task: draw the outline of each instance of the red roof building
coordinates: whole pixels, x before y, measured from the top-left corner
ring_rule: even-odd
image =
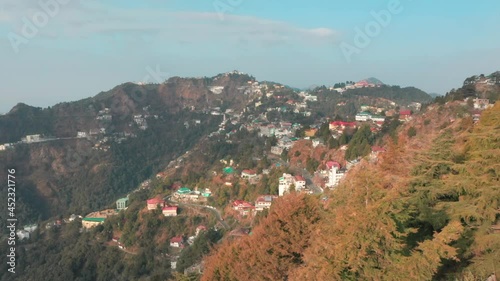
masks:
[[[156,209],[159,205],[162,209],[165,205],[165,201],[163,199],[159,198],[154,198],[147,200],[147,206],[148,210],[152,210]]]
[[[163,207],[162,212],[165,217],[176,216],[177,216],[178,207],[176,206],[171,206],[167,207]]]
[[[329,127],[330,130],[335,130],[349,128],[356,128],[357,126],[356,122],[352,122],[336,121],[332,121],[334,122],[330,122]]]
[[[407,121],[411,119],[412,114],[411,110],[401,110],[399,114],[401,116],[399,117],[401,121]]]
[[[250,209],[255,207],[250,203],[243,200],[235,200],[232,204],[234,210]]]
[[[304,177],[303,177],[299,175],[298,175],[294,177],[295,179],[295,181],[305,181]]]
[[[251,203],[241,200],[237,200],[232,203],[232,206],[234,210],[239,212],[242,216],[248,215],[251,211],[255,209],[255,208]]]
[[[182,248],[185,246],[183,245],[184,241],[183,237],[179,236],[178,237],[174,237],[170,239],[170,245],[171,247]]]
[[[247,179],[256,177],[257,175],[258,174],[254,171],[252,170],[243,170],[241,174],[242,179],[243,178],[247,178]]]
[[[200,232],[205,231],[207,230],[206,226],[203,225],[199,225],[196,229],[196,236],[198,236]]]
[[[334,161],[328,161],[326,164],[328,170],[330,170],[334,167],[336,167],[338,169],[342,168],[341,167],[341,166],[338,162]]]

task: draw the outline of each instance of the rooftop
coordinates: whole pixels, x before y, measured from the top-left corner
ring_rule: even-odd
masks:
[[[105,220],[105,218],[101,218],[88,217],[84,218],[83,217],[82,221],[97,222],[104,222]]]

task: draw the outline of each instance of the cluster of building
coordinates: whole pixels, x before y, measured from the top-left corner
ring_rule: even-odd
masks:
[[[148,127],[147,121],[145,117],[142,115],[134,115],[133,117],[134,123],[138,125],[141,130],[146,130]]]
[[[361,122],[372,121],[378,124],[381,123],[385,122],[385,116],[381,116],[379,115],[373,114],[367,111],[364,111],[357,114],[356,113],[355,120]]]
[[[341,134],[344,130],[349,129],[355,129],[357,128],[357,124],[358,123],[354,122],[335,121],[329,123],[329,127],[330,131],[333,131]]]
[[[177,216],[178,212],[178,207],[176,206],[170,206],[166,204],[165,200],[164,200],[160,198],[153,198],[147,200],[147,208],[149,211],[154,210],[156,210],[161,207],[162,213],[165,217],[168,217]]]
[[[241,216],[247,216],[252,215],[256,212],[262,211],[271,207],[273,201],[280,197],[276,195],[261,195],[256,199],[254,204],[243,200],[235,200],[231,206],[233,210],[237,212]]]
[[[479,110],[485,110],[494,106],[492,103],[491,105],[489,99],[482,99],[476,98],[474,99],[473,100],[473,105],[474,109]],[[467,99],[466,100],[467,102]]]
[[[198,191],[196,187],[195,190],[191,190],[190,188],[186,187],[180,187],[173,195],[173,199],[184,202],[206,202],[208,198],[212,196],[212,193],[210,189],[206,188],[202,191]]]
[[[335,88],[336,87],[331,87],[328,89],[333,90],[334,90],[340,93],[342,93],[348,90],[354,89],[365,88],[370,88],[381,87],[382,85],[383,84],[379,84],[371,83],[365,80],[364,80],[351,84],[346,84],[345,87]]]
[[[32,225],[27,225],[22,228],[24,229],[21,229],[17,230],[16,234],[19,240],[29,239],[31,235],[38,227],[38,225],[36,224],[30,224]]]
[[[279,196],[282,196],[290,192],[290,191],[292,184],[295,188],[296,193],[297,192],[301,192],[305,190],[306,186],[306,183],[305,178],[299,175],[293,176],[290,174],[284,173],[282,177],[279,178],[279,189],[278,187]]]
[[[13,149],[15,144],[11,143],[8,143],[4,144],[0,144],[0,151],[4,151],[6,150]]]
[[[465,80],[464,85],[468,85],[483,84],[491,86],[500,84],[500,78],[497,78],[499,77],[493,75],[489,77],[485,77],[484,75],[479,75],[481,76],[474,76]]]
[[[108,108],[104,108],[104,109],[99,111],[97,116],[96,119],[96,120],[103,121],[111,121],[112,119],[111,110]]]

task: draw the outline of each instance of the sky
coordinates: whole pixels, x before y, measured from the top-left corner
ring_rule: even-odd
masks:
[[[260,81],[273,81],[299,88],[307,88],[319,85],[329,85],[348,80],[358,81],[370,77],[375,77],[390,85],[414,86],[427,92],[443,94],[452,89],[460,87],[467,77],[478,74],[488,74],[500,70],[500,1],[488,1],[360,0],[355,1],[335,0],[286,1],[242,0],[110,0],[106,1],[84,0],[0,0],[0,113],[6,113],[19,102],[42,107],[89,97],[128,81],[161,82],[171,76],[191,77],[214,76],[220,73],[237,70],[253,75]]]

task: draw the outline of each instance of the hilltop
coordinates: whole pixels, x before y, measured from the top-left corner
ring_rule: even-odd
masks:
[[[487,159],[478,168],[480,149],[492,148],[487,153],[494,156],[497,148],[488,141],[495,138],[496,108],[487,110],[495,100],[478,99],[486,88],[482,85],[466,100],[455,97],[449,101],[432,103],[430,96],[415,88],[380,85],[372,87],[359,86],[342,92],[322,86],[308,91],[300,91],[278,83],[260,82],[250,75],[234,71],[212,77],[190,78],[173,77],[160,84],[126,83],[87,99],[42,109],[20,104],[0,119],[0,137],[12,143],[0,144],[0,174],[14,166],[18,172],[16,210],[20,225],[35,223],[40,229],[19,248],[45,254],[50,263],[45,264],[30,258],[20,268],[33,268],[27,275],[19,275],[18,280],[29,280],[42,273],[54,280],[81,278],[139,280],[151,278],[161,280],[186,277],[191,272],[200,273],[205,269],[205,280],[218,280],[225,276],[252,276],[253,280],[279,280],[287,276],[313,280],[328,280],[328,275],[356,279],[368,279],[403,272],[417,274],[406,278],[424,280],[432,276],[460,276],[461,272],[453,268],[472,270],[480,277],[484,268],[475,264],[476,260],[493,257],[487,251],[481,252],[492,238],[488,228],[496,223],[491,208],[483,213],[485,198],[494,198],[498,194],[476,186],[469,173],[487,175],[482,182],[489,189],[496,176]],[[149,198],[175,209],[174,217],[148,205]],[[335,253],[321,251],[338,244],[340,253],[349,257],[349,265],[339,262]],[[436,255],[440,261],[427,264],[422,272],[411,266]],[[117,200],[125,200],[129,206],[116,212]],[[199,224],[204,224],[208,236],[197,236]],[[96,214],[107,213],[110,208],[113,215],[92,221]],[[363,242],[373,234],[385,243]],[[51,265],[63,263],[72,263],[54,272]],[[494,84],[485,94],[495,98]],[[469,182],[471,190],[455,183]],[[5,128],[13,131],[14,136],[3,133]],[[178,249],[176,243],[185,243],[185,249]],[[332,260],[330,265],[314,257]],[[86,221],[76,218],[70,214],[80,214]],[[325,271],[318,271],[314,264],[320,264]],[[203,256],[210,252],[213,256],[203,261]],[[471,145],[480,140],[484,147]],[[232,257],[236,252],[245,259]]]

